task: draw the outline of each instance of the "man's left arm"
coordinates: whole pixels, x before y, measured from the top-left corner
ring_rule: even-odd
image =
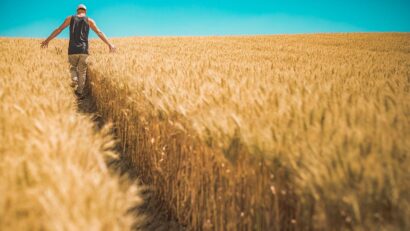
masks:
[[[71,16],[68,16],[65,20],[58,28],[54,30],[48,38],[41,43],[41,48],[45,48],[47,47],[49,42],[57,36],[70,24]]]

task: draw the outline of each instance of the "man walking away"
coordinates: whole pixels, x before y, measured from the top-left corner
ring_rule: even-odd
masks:
[[[86,16],[87,7],[83,4],[80,4],[77,8],[77,14],[72,16],[68,16],[60,27],[53,31],[49,37],[41,43],[41,48],[46,48],[49,42],[64,30],[70,24],[70,35],[68,51],[68,58],[70,66],[70,71],[72,80],[72,84],[71,86],[75,88],[75,92],[79,99],[84,99],[84,89],[86,78],[88,51],[88,36],[90,27],[99,37],[103,41],[108,45],[110,52],[114,52],[115,48],[113,44],[110,43],[102,31],[97,26],[94,20]]]

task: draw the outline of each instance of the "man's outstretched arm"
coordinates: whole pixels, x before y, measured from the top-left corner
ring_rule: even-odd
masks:
[[[49,45],[47,44],[58,35],[70,24],[71,16],[68,16],[62,24],[58,28],[54,30],[48,38],[41,43],[41,48],[45,48]]]
[[[98,35],[101,40],[109,46],[110,52],[114,52],[115,50],[115,49],[114,45],[109,42],[105,35],[97,26],[95,22],[95,21],[90,18],[88,18],[89,24],[92,30]]]

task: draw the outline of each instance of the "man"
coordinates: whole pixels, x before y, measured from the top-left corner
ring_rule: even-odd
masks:
[[[72,82],[72,87],[74,87],[76,95],[81,99],[85,98],[83,94],[86,78],[88,51],[88,43],[89,27],[99,36],[99,38],[108,45],[110,52],[115,52],[115,48],[113,44],[110,43],[102,31],[97,26],[94,20],[86,16],[87,7],[83,4],[80,4],[77,8],[77,14],[72,16],[68,16],[58,29],[55,29],[48,38],[41,43],[41,48],[46,48],[49,42],[58,35],[70,24],[70,36],[68,52]]]

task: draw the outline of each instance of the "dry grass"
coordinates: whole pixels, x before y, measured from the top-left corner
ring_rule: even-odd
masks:
[[[160,197],[180,222],[193,229],[234,230],[308,230],[371,229],[404,230],[410,227],[409,171],[410,127],[410,34],[331,34],[323,35],[261,36],[257,37],[133,38],[115,40],[120,52],[109,56],[101,43],[93,43],[93,63],[91,69],[92,91],[103,117],[114,120],[123,149],[145,181],[154,185]]]
[[[115,154],[111,151],[114,143],[106,128],[98,133],[94,132],[93,125],[89,118],[76,112],[77,108],[75,98],[69,85],[70,80],[65,52],[67,43],[63,41],[55,41],[49,50],[39,50],[40,40],[28,39],[12,39],[0,38],[0,196],[0,230],[9,230],[129,230],[135,220],[127,210],[140,202],[135,186],[131,186],[127,181],[111,173],[105,164],[105,160]]]

